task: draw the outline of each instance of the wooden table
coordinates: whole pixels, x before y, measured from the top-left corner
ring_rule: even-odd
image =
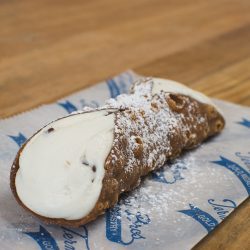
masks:
[[[170,78],[184,83],[211,96],[250,106],[250,0],[208,0],[201,1],[181,0],[154,0],[118,1],[113,0],[85,1],[38,1],[0,0],[0,118],[6,117],[42,104],[52,101],[130,68],[142,74]],[[197,245],[195,249],[247,249],[250,245],[250,206],[248,200],[235,211],[235,212],[207,237]]]

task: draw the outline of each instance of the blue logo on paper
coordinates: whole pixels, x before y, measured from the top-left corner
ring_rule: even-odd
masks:
[[[182,174],[183,171],[188,169],[187,168],[187,167],[182,164],[178,165],[179,164],[175,165],[174,165],[166,171],[166,169],[162,168],[157,171],[153,172],[152,175],[151,174],[153,180],[159,182],[169,184],[173,184],[178,181],[184,179],[184,177]]]
[[[114,98],[120,94],[120,91],[118,86],[114,80],[112,79],[106,81],[110,92],[110,97],[113,98]]]
[[[246,170],[236,163],[228,159],[221,156],[220,155],[221,160],[217,161],[213,161],[211,162],[224,167],[231,171],[231,172],[235,174],[242,183],[246,189],[246,190],[250,196],[250,175]]]
[[[58,103],[58,105],[59,105],[66,110],[69,114],[77,110],[77,109],[71,102],[67,101],[63,102]]]
[[[20,147],[21,147],[23,143],[27,140],[25,136],[21,133],[20,133],[16,136],[8,135],[8,137],[9,137]]]
[[[49,232],[44,228],[45,227],[40,226],[40,230],[37,232],[25,232],[25,234],[26,234],[35,240],[39,246],[40,246],[41,250],[59,250],[59,248],[56,242]]]
[[[248,169],[250,172],[250,153],[249,151],[247,156],[246,154],[244,155],[240,152],[236,152],[235,155],[240,158],[240,159],[245,165]]]
[[[177,211],[185,214],[191,217],[201,224],[208,232],[212,231],[218,224],[218,221],[212,216],[206,212],[191,204],[189,204],[190,208],[191,209],[183,210],[182,210]]]
[[[64,248],[65,250],[76,249],[75,246],[75,245],[77,242],[77,240],[73,238],[76,236],[79,237],[84,240],[86,248],[87,250],[91,249],[89,248],[88,237],[88,231],[86,226],[82,226],[78,229],[83,229],[83,233],[80,233],[79,230],[75,229],[73,229],[75,230],[63,227],[62,226],[63,232],[64,244]]]
[[[244,126],[248,128],[250,128],[250,120],[243,118],[242,117],[242,121],[238,122],[237,123]]]
[[[219,203],[214,200],[215,199],[209,199],[208,202],[213,208],[214,210],[217,214],[221,220],[224,220],[227,215],[233,210],[235,209],[237,205],[236,204],[235,202],[229,199],[223,199],[223,201]]]
[[[146,225],[150,223],[150,219],[148,215],[147,214],[143,214],[140,212],[133,213],[127,209],[123,212],[125,214],[125,218],[122,218],[121,208],[118,204],[114,208],[110,209],[106,212],[106,236],[108,240],[124,245],[128,245],[133,243],[134,241],[135,240],[144,239],[146,238],[142,235],[141,228],[145,225]],[[131,239],[126,241],[125,242],[122,238],[122,219],[126,221],[129,225],[129,229],[131,237]],[[131,206],[130,201],[128,201],[127,205]]]

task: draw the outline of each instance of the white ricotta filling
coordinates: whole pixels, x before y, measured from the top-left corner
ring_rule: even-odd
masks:
[[[45,127],[32,138],[26,145],[21,153],[19,160],[19,169],[16,176],[16,187],[17,193],[21,201],[31,210],[40,215],[51,218],[62,218],[70,220],[79,219],[87,215],[94,207],[99,197],[102,187],[102,182],[105,172],[104,167],[105,161],[112,147],[114,136],[114,113],[109,113],[105,110],[73,115],[53,122]]]
[[[211,100],[210,98],[205,95],[186,86],[182,84],[175,81],[165,79],[157,78],[153,78],[154,82],[153,84],[152,93],[153,95],[161,92],[162,91],[173,93],[182,94],[193,98],[202,103],[211,104],[209,105],[215,106],[215,105]]]

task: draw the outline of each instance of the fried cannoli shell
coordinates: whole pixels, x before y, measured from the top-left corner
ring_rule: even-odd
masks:
[[[222,116],[215,107],[209,104],[202,103],[188,96],[177,94],[162,93],[161,95],[155,95],[150,101],[150,110],[141,108],[126,108],[115,112],[115,119],[114,140],[113,145],[106,159],[104,167],[105,173],[102,183],[101,191],[98,199],[92,210],[88,214],[82,218],[74,220],[69,220],[62,218],[50,218],[39,215],[27,207],[20,199],[17,193],[15,182],[17,172],[19,168],[19,158],[22,151],[29,141],[29,140],[22,146],[17,155],[11,169],[10,180],[11,189],[18,203],[31,213],[46,223],[66,226],[77,227],[96,219],[100,215],[104,213],[106,209],[113,207],[117,202],[121,193],[132,190],[139,185],[141,178],[152,171],[161,168],[167,160],[174,159],[180,155],[182,151],[198,146],[201,142],[218,133],[223,129],[225,122]],[[165,120],[160,118],[164,112],[168,112]],[[152,122],[152,119],[159,120],[158,122]],[[129,120],[129,126],[125,121]],[[76,115],[85,115],[83,113]],[[168,123],[168,117],[171,122]],[[35,175],[34,178],[39,178]]]

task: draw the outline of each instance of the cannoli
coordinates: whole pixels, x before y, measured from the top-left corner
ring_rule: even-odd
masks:
[[[108,100],[105,106],[97,109],[88,109],[59,119],[48,124],[31,137],[20,149],[11,168],[10,179],[10,185],[14,196],[20,205],[46,223],[70,226],[76,227],[94,220],[106,210],[116,204],[121,193],[132,190],[139,185],[141,178],[150,172],[161,167],[169,160],[178,157],[182,151],[198,146],[202,141],[218,133],[223,129],[225,122],[220,112],[209,98],[176,82],[154,78],[145,78],[134,83],[130,95],[121,95],[114,99]]]

